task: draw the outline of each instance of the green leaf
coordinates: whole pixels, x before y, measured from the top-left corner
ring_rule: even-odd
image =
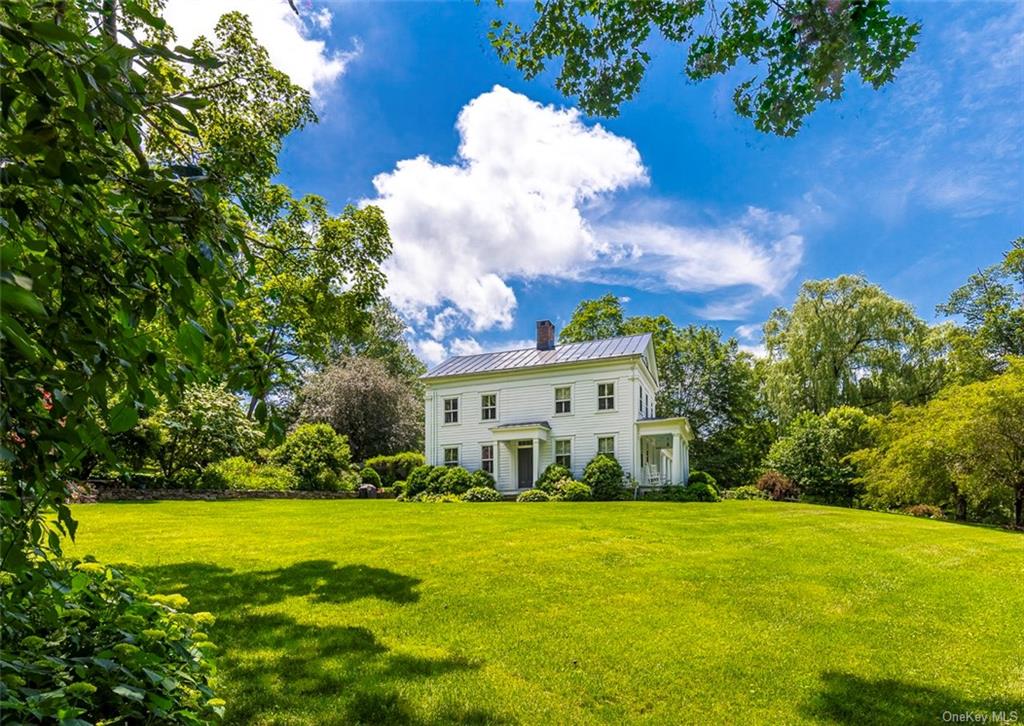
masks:
[[[138,421],[138,413],[132,401],[125,400],[116,405],[110,414],[108,422],[109,429],[113,433],[118,433],[126,431],[132,428]]]
[[[113,692],[126,698],[140,702],[142,702],[146,696],[146,692],[138,688],[124,684],[112,688]]]
[[[203,356],[203,349],[205,341],[205,337],[203,332],[199,326],[192,321],[183,324],[177,331],[177,340],[178,346],[184,355],[197,365],[201,364]]]
[[[0,309],[12,308],[39,316],[44,315],[46,311],[43,305],[31,291],[19,285],[12,285],[5,280],[0,283]]]
[[[131,0],[123,0],[123,8],[125,12],[138,18],[152,27],[159,29],[165,28],[167,24],[165,20],[153,14],[147,9],[141,5]]]

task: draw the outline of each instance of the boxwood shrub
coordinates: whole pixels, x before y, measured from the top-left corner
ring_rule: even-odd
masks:
[[[472,474],[473,487],[480,487],[495,488],[495,480],[491,474],[482,470],[476,470]]]
[[[471,474],[466,469],[457,466],[447,468],[441,481],[439,493],[459,495],[464,493],[473,486],[473,479]]]
[[[472,487],[460,496],[462,500],[468,502],[495,502],[502,501],[503,497],[496,489],[489,487]]]
[[[687,486],[691,486],[700,484],[704,484],[708,485],[714,489],[716,493],[720,492],[716,479],[710,474],[704,471],[696,470],[691,471],[687,482]]]
[[[382,485],[382,481],[380,475],[372,468],[365,466],[360,472],[360,479],[362,484],[369,484],[379,489]]]
[[[556,463],[553,463],[547,466],[535,484],[535,488],[548,492],[549,494],[554,493],[556,484],[564,480],[572,480],[572,475],[568,468]]]
[[[599,454],[585,466],[582,482],[591,488],[594,499],[607,501],[620,500],[626,498],[626,489],[623,484],[624,476],[622,467],[614,457],[606,454]]]
[[[382,484],[390,487],[394,482],[407,480],[414,468],[426,465],[426,460],[423,454],[419,452],[404,452],[396,454],[372,457],[364,462],[364,466],[373,469],[380,477]]]
[[[546,502],[552,500],[549,494],[542,490],[534,488],[523,492],[519,494],[516,500],[518,502]]]
[[[726,499],[745,500],[767,499],[768,495],[757,487],[752,485],[744,485],[728,490],[722,491],[722,497]]]
[[[592,491],[590,487],[583,483],[570,479],[563,479],[555,484],[555,491],[554,498],[560,501],[587,501],[593,499]]]

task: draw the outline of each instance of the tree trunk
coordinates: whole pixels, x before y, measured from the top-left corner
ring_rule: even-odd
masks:
[[[967,502],[965,497],[958,492],[955,496],[955,519],[961,521],[967,521]]]
[[[1017,484],[1015,492],[1014,513],[1014,519],[1015,527],[1019,529],[1024,528],[1024,481]]]

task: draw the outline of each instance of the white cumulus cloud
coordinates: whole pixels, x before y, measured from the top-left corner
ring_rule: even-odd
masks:
[[[315,96],[333,83],[345,70],[348,63],[359,54],[359,45],[349,52],[328,51],[325,40],[311,37],[314,30],[324,31],[330,28],[332,15],[328,8],[297,16],[286,0],[169,0],[163,16],[175,31],[178,44],[189,45],[202,34],[212,39],[215,25],[222,15],[238,10],[250,18],[255,38],[265,47],[274,66],[287,74],[294,83],[308,90]]]
[[[518,301],[510,283],[544,278],[619,284],[640,289],[696,292],[727,291],[752,298],[779,294],[793,277],[802,258],[803,240],[796,217],[751,206],[734,218],[715,222],[679,220],[675,202],[634,204],[631,212],[616,206],[615,194],[648,183],[648,174],[635,143],[594,124],[586,124],[578,110],[543,105],[498,85],[464,105],[455,124],[461,141],[454,159],[444,164],[424,156],[398,161],[393,169],[374,178],[376,197],[362,201],[382,207],[389,224],[395,251],[385,266],[388,277],[387,294],[423,338],[423,357],[441,355],[436,345],[450,336],[511,327]],[[465,342],[449,344],[445,351],[470,350]]]
[[[517,299],[505,279],[558,275],[595,256],[598,244],[583,214],[584,207],[602,194],[646,182],[646,173],[634,143],[596,126],[584,125],[577,110],[544,106],[499,86],[473,100],[463,108],[456,122],[461,141],[455,162],[441,165],[424,156],[400,161],[394,170],[373,179],[379,197],[366,201],[383,207],[394,242],[394,254],[387,264],[390,298],[414,320],[423,320],[427,310],[447,303],[465,315],[470,330],[510,327]]]

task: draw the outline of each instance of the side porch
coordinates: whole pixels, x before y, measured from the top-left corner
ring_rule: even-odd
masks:
[[[636,456],[634,477],[640,490],[675,484],[685,486],[689,475],[689,443],[694,437],[685,417],[671,417],[669,418],[651,418],[637,420],[635,428]]]

